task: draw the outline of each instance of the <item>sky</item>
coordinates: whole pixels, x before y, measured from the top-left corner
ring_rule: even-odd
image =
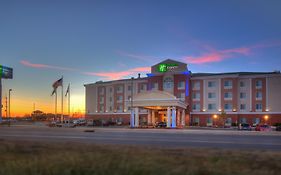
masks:
[[[19,116],[32,113],[34,103],[35,108],[47,112],[54,113],[54,99],[51,95],[53,82],[64,76],[64,92],[69,82],[71,85],[71,112],[85,112],[85,93],[84,84],[93,83],[100,80],[104,81],[132,77],[140,73],[144,77],[149,72],[151,66],[168,58],[187,63],[188,69],[192,72],[272,71],[281,69],[281,0],[275,0],[172,0],[47,0],[0,0],[0,64],[14,68],[14,76],[13,80],[3,79],[3,104],[8,93],[8,89],[12,89],[11,98],[11,116]],[[67,101],[64,96],[65,111],[67,111]],[[62,95],[58,92],[59,104]]]

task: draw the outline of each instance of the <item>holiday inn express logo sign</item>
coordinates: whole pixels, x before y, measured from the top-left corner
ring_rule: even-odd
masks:
[[[177,68],[178,68],[178,64],[172,63],[170,64],[159,64],[158,67],[158,71],[161,72],[170,72]]]

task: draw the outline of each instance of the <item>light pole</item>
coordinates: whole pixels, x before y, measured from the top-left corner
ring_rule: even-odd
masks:
[[[11,114],[10,112],[11,108],[11,98],[10,97],[12,89],[9,89],[9,125],[10,127]]]
[[[134,77],[131,77],[131,119],[130,123],[131,127],[134,127],[134,121],[133,106],[133,83]]]

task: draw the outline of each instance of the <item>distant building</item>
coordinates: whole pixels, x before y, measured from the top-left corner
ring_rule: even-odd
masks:
[[[100,81],[92,84],[86,84],[86,117],[89,119],[99,119],[116,121],[120,121],[126,124],[131,122],[131,126],[152,125],[156,122],[165,121],[169,127],[181,127],[189,125],[211,126],[215,124],[218,115],[219,117],[223,110],[226,114],[225,126],[229,126],[239,123],[247,123],[251,124],[264,123],[272,124],[277,123],[281,123],[281,75],[279,71],[271,72],[242,72],[220,73],[192,73],[187,69],[187,64],[168,59],[151,67],[151,73],[144,78],[139,77],[134,79],[124,79],[104,82]]]

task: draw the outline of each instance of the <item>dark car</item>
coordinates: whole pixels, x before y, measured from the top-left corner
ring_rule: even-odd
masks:
[[[252,130],[250,125],[246,123],[243,123],[239,125],[238,129],[241,130],[246,130],[251,131]]]
[[[157,122],[155,126],[161,128],[167,127],[167,123],[165,122]]]
[[[281,125],[280,125],[276,127],[276,131],[281,131]]]

